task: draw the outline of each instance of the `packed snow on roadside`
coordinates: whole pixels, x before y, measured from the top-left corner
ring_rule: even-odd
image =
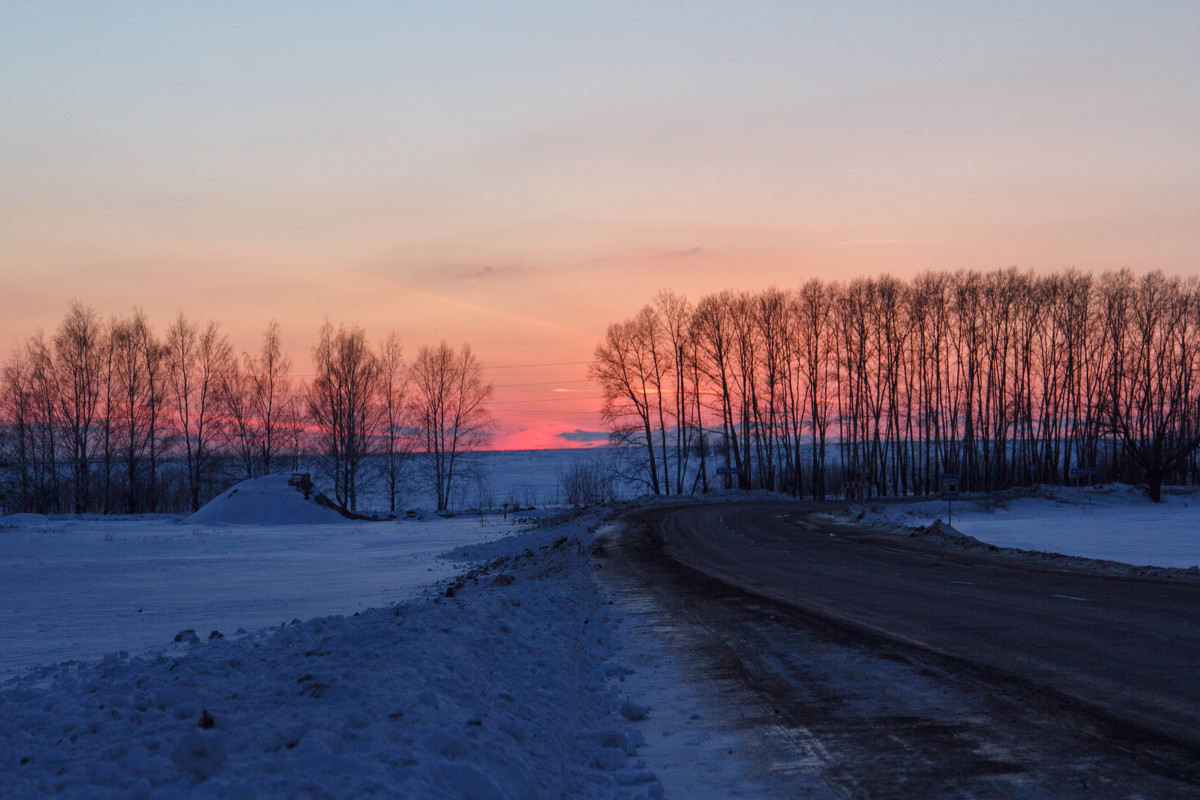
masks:
[[[1044,486],[1029,494],[994,497],[964,497],[949,507],[947,501],[935,500],[912,503],[870,503],[851,507],[852,518],[862,513],[861,523],[909,530],[928,526],[939,520],[946,523],[950,511],[954,530],[998,547],[1067,555],[1131,565],[1187,569],[1200,564],[1200,493],[1193,490],[1165,490],[1162,503],[1155,503],[1134,487],[1115,484],[1090,488],[1054,487]]]
[[[116,651],[98,661],[40,666],[0,683],[0,797],[33,797],[57,793],[91,797],[360,797],[377,795],[420,798],[662,797],[663,787],[636,754],[643,741],[637,728],[648,709],[619,691],[623,668],[609,660],[615,623],[610,608],[592,583],[586,552],[588,530],[597,520],[585,518],[481,545],[457,546],[454,553],[476,561],[473,569],[409,602],[362,610],[350,616],[326,616],[221,638],[191,637],[162,651],[138,654]]]

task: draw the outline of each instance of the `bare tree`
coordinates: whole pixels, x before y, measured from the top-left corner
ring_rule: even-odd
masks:
[[[3,461],[11,464],[12,478],[1,489],[0,499],[6,512],[35,510],[35,486],[34,463],[36,448],[34,436],[37,410],[28,361],[20,350],[3,367],[0,391],[3,425]]]
[[[148,391],[147,438],[148,477],[147,490],[148,505],[151,513],[159,512],[160,494],[159,460],[164,451],[160,445],[163,435],[162,415],[166,409],[168,380],[166,375],[167,369],[167,345],[153,335],[148,325],[142,325],[136,330],[140,338],[141,354],[145,367]]]
[[[147,351],[156,349],[144,312],[136,309],[131,319],[115,321],[111,328],[112,378],[113,391],[108,413],[125,469],[126,512],[136,514],[141,500],[151,494],[143,482],[147,470],[151,441],[156,435],[157,400],[151,364],[146,357]]]
[[[786,430],[784,419],[786,404],[784,395],[787,354],[790,344],[788,340],[788,305],[786,295],[774,286],[755,296],[748,307],[753,328],[752,332],[756,345],[751,355],[755,359],[754,374],[759,382],[753,391],[754,400],[751,411],[754,424],[756,451],[758,465],[757,484],[771,492],[778,489],[780,448],[785,443],[780,441]]]
[[[651,397],[658,394],[653,360],[641,320],[636,318],[609,325],[604,340],[596,347],[588,376],[600,384],[604,399],[601,414],[610,428],[614,441],[644,453],[644,462],[628,477],[644,482],[654,495],[661,494],[660,467],[656,452],[654,407]]]
[[[380,421],[382,428],[379,434],[380,469],[389,501],[389,511],[395,512],[399,492],[409,456],[412,450],[412,433],[410,421],[409,395],[410,377],[408,367],[404,361],[400,339],[392,331],[381,346],[377,357],[380,369],[379,387]]]
[[[62,420],[70,455],[73,488],[72,507],[75,514],[87,512],[90,498],[90,468],[95,444],[92,435],[101,392],[102,362],[104,329],[93,309],[73,301],[67,315],[57,330],[54,341],[55,366],[58,377],[58,412]]]
[[[340,325],[337,330],[327,321],[320,330],[318,343],[313,350],[314,377],[308,391],[308,409],[315,431],[319,463],[334,487],[334,499],[344,510],[355,511],[359,495],[367,479],[362,467],[372,448],[378,425],[378,408],[377,397],[380,374],[379,360],[370,348],[363,330],[356,326],[350,328]]]
[[[743,475],[742,456],[733,408],[733,371],[734,329],[731,312],[732,295],[728,291],[704,297],[696,306],[693,317],[692,331],[697,351],[697,368],[704,376],[717,403],[717,411],[722,421],[722,449],[725,459],[725,488],[730,488],[732,481],[728,470],[734,469],[738,475]]]
[[[813,499],[826,499],[826,458],[827,434],[830,421],[830,398],[832,394],[832,336],[831,321],[837,289],[827,286],[816,278],[803,285],[797,296],[798,329],[801,342],[801,364],[805,373],[804,394],[812,439],[811,466]]]
[[[671,378],[671,397],[670,416],[674,424],[674,493],[683,494],[688,468],[695,420],[689,400],[692,380],[688,370],[694,362],[690,354],[692,347],[690,339],[690,320],[693,310],[686,298],[669,290],[662,290],[655,296],[655,308],[663,345],[671,354],[670,366],[660,383],[665,384],[667,376]],[[664,384],[660,391],[660,402],[667,388]]]
[[[276,320],[272,320],[264,331],[262,345],[257,358],[245,357],[252,388],[253,416],[259,433],[257,438],[259,455],[263,474],[270,474],[279,456],[289,445],[289,431],[286,423],[293,400],[291,389],[291,362],[283,352],[280,326]]]
[[[192,511],[200,509],[202,488],[211,469],[211,447],[219,430],[218,419],[214,416],[221,379],[232,361],[232,349],[216,322],[210,322],[202,332],[181,313],[168,330],[166,337],[166,354],[167,376],[172,392],[176,431],[183,444],[189,497]]]
[[[422,347],[412,366],[412,418],[423,439],[427,458],[427,476],[435,492],[438,511],[449,509],[453,488],[461,470],[460,455],[479,449],[486,441],[493,421],[487,405],[493,394],[492,384],[484,382],[482,366],[465,343],[457,352],[443,340],[439,345]]]
[[[55,370],[51,345],[47,341],[43,332],[39,330],[26,344],[26,352],[28,356],[29,378],[34,412],[32,459],[34,478],[35,510],[45,513],[62,509],[63,499],[58,456],[59,444],[58,405],[59,389],[58,376]]]
[[[222,427],[229,451],[233,457],[238,480],[245,480],[261,475],[259,428],[255,418],[255,407],[252,382],[248,369],[244,364],[250,360],[249,354],[244,354],[242,365],[232,359],[227,369],[223,370],[218,383],[218,396],[224,423]]]
[[[107,514],[112,513],[114,504],[114,491],[115,437],[120,415],[116,368],[119,320],[113,318],[108,325],[101,359],[102,363],[101,418],[99,435],[102,466],[102,480],[100,506],[102,513]]]
[[[226,423],[226,436],[239,464],[239,471],[245,479],[271,473],[279,457],[290,445],[291,429],[287,422],[294,399],[291,389],[291,362],[283,353],[279,325],[272,319],[263,333],[262,344],[258,354],[243,353],[240,363],[234,360],[223,374],[220,386],[220,396]]]
[[[1139,283],[1127,316],[1128,332],[1124,360],[1126,365],[1112,401],[1112,427],[1130,455],[1143,470],[1148,482],[1148,497],[1160,502],[1164,480],[1200,446],[1200,436],[1195,429],[1195,414],[1200,402],[1195,377],[1197,353],[1199,346],[1194,291],[1188,291],[1178,281],[1154,272],[1145,276]]]

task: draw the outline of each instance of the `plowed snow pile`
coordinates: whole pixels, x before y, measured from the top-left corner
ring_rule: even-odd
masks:
[[[456,551],[491,556],[444,589],[403,604],[290,623],[236,636],[189,637],[169,653],[113,653],[98,662],[44,666],[0,683],[0,797],[151,798],[411,798],[415,800],[491,800],[571,797],[580,800],[662,800],[663,786],[638,754],[645,742],[638,725],[651,711],[623,694],[620,678],[630,671],[609,658],[616,646],[613,611],[592,583],[586,551],[593,517],[503,540],[505,545]]]
[[[288,483],[288,475],[270,475],[263,477],[244,481],[216,497],[188,518],[188,522],[197,524],[268,525],[319,524],[346,522],[343,518],[333,510],[317,505]]]

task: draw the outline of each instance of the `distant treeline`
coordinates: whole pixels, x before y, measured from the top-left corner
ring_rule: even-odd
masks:
[[[962,490],[984,490],[1072,481],[1094,469],[1097,478],[1147,484],[1149,496],[1159,500],[1163,483],[1194,483],[1200,434],[1200,284],[1153,272],[1139,277],[1126,270],[1096,276],[1076,271],[1042,275],[1012,269],[992,272],[927,273],[907,282],[886,276],[843,283],[812,280],[797,288],[711,294],[694,304],[666,290],[630,319],[610,325],[595,353],[589,373],[604,391],[603,415],[615,440],[635,446],[640,455],[633,472],[655,494],[687,493],[723,484],[825,498],[937,493],[944,474],[957,474]]]
[[[39,331],[16,349],[0,371],[0,507],[5,512],[139,513],[195,510],[216,492],[239,480],[296,468],[300,462],[314,463],[337,504],[352,511],[367,484],[376,484],[394,511],[410,452],[422,452],[420,476],[445,510],[467,452],[480,446],[491,422],[487,407],[493,388],[482,380],[482,367],[467,344],[456,350],[445,343],[422,347],[412,362],[405,361],[394,334],[373,347],[359,327],[323,325],[312,351],[313,378],[306,383],[294,380],[276,322],[267,325],[259,352],[237,355],[215,321],[201,327],[181,314],[160,337],[153,332],[143,312],[104,321],[90,308],[75,301],[51,337]]]

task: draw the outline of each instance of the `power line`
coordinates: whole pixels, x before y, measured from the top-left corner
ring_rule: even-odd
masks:
[[[527,364],[493,365],[484,365],[484,369],[508,369],[552,366],[585,365],[592,362],[554,362]]]
[[[573,400],[588,401],[602,400],[603,398],[598,396],[592,397],[583,397],[548,398],[537,400],[488,401],[488,406],[506,406],[519,405],[540,406],[549,403],[561,403]]]
[[[575,380],[556,381],[534,382],[514,384],[499,384],[493,386],[497,389],[505,388],[556,385],[586,383],[590,383],[590,379],[573,379]]]

